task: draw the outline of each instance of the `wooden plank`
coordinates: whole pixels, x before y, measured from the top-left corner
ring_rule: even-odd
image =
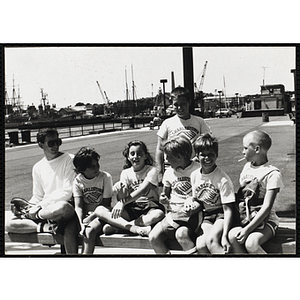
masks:
[[[49,245],[62,244],[63,242],[63,237],[60,235],[55,235],[55,236],[50,233],[29,233],[25,234],[11,233],[6,233],[5,236],[5,242],[14,242],[33,243],[37,243],[45,245]]]
[[[152,249],[151,245],[148,238],[137,235],[127,234],[123,233],[121,234],[105,235],[103,234],[98,237],[96,241],[96,246],[115,248],[124,248],[147,249]],[[276,236],[262,246],[270,254],[276,254],[280,255],[285,254],[296,254],[296,232],[294,228],[279,227]],[[53,235],[49,233],[31,233],[29,234],[5,233],[5,242],[39,243],[45,245],[63,244],[63,237],[60,235]],[[174,250],[182,250],[179,244],[174,240],[168,240],[166,243],[169,249]],[[78,241],[80,245],[83,241],[79,239]]]

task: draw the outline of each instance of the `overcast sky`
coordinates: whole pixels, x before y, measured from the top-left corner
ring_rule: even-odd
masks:
[[[104,103],[96,82],[100,83],[102,90],[106,92],[111,101],[122,100],[126,98],[126,87],[125,68],[127,75],[127,81],[132,99],[132,80],[134,80],[138,97],[150,97],[157,94],[160,85],[160,79],[164,78],[168,80],[165,88],[168,93],[171,88],[171,71],[175,73],[175,85],[183,85],[183,70],[182,47],[152,47],[137,47],[133,45],[126,47],[73,47],[5,48],[5,74],[6,88],[10,98],[12,95],[13,77],[16,91],[20,90],[21,100],[25,106],[33,104],[37,106],[40,102],[42,87],[47,94],[50,105],[55,104],[58,108],[74,105],[78,102],[91,103]],[[203,87],[203,91],[214,93],[215,89],[220,90],[225,89],[228,96],[238,93],[242,95],[260,93],[260,87],[265,79],[265,84],[284,84],[287,90],[294,90],[294,81],[291,69],[295,69],[295,47],[207,47],[199,46],[193,48],[194,70],[194,81],[199,85],[205,61],[208,61]]]

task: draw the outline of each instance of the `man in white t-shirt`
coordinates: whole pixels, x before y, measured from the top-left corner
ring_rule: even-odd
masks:
[[[64,237],[64,243],[67,254],[77,253],[77,233],[78,229],[76,221],[74,209],[71,203],[72,199],[72,185],[75,175],[73,164],[73,159],[74,155],[60,152],[59,148],[62,142],[56,129],[47,128],[41,130],[37,136],[37,140],[39,147],[44,151],[44,157],[34,165],[32,172],[33,182],[33,195],[29,201],[18,197],[13,198],[11,202],[11,206],[13,214],[6,219],[6,230],[9,232],[21,233],[42,232],[61,233]]]

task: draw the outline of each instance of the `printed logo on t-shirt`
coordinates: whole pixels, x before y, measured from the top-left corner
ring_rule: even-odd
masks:
[[[97,187],[89,187],[91,188],[86,188],[83,190],[84,200],[87,203],[100,203],[102,201],[103,189],[101,189]]]
[[[180,135],[182,135],[181,134],[185,136],[193,143],[197,136],[198,136],[199,132],[196,128],[189,126],[185,126],[187,127],[182,127],[178,128],[170,133],[171,136]]]
[[[216,204],[219,204],[218,199],[220,198],[220,194],[219,190],[214,187],[215,186],[210,183],[205,183],[198,186],[195,191],[196,196],[198,200],[203,202],[203,203],[208,205],[211,206],[216,206]]]
[[[179,195],[191,195],[192,193],[192,188],[190,180],[190,177],[179,177],[173,182],[172,183],[172,190]]]

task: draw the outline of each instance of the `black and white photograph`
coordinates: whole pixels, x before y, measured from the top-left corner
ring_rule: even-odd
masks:
[[[4,47],[5,91],[5,256],[74,256],[78,257],[111,256],[179,257],[296,256],[296,94],[296,47],[288,44],[254,45],[220,44],[216,45],[196,44],[35,44],[23,45],[14,44]]]
[[[1,6],[0,85],[2,100],[2,157],[1,256],[1,296],[9,299],[100,298],[129,300],[133,299],[254,298],[295,299],[297,295],[297,274],[299,258],[299,225],[297,195],[297,112],[299,93],[299,64],[298,11],[293,0],[282,3],[255,1],[247,3],[235,1],[180,2],[168,1],[61,1],[41,2],[4,1]]]

